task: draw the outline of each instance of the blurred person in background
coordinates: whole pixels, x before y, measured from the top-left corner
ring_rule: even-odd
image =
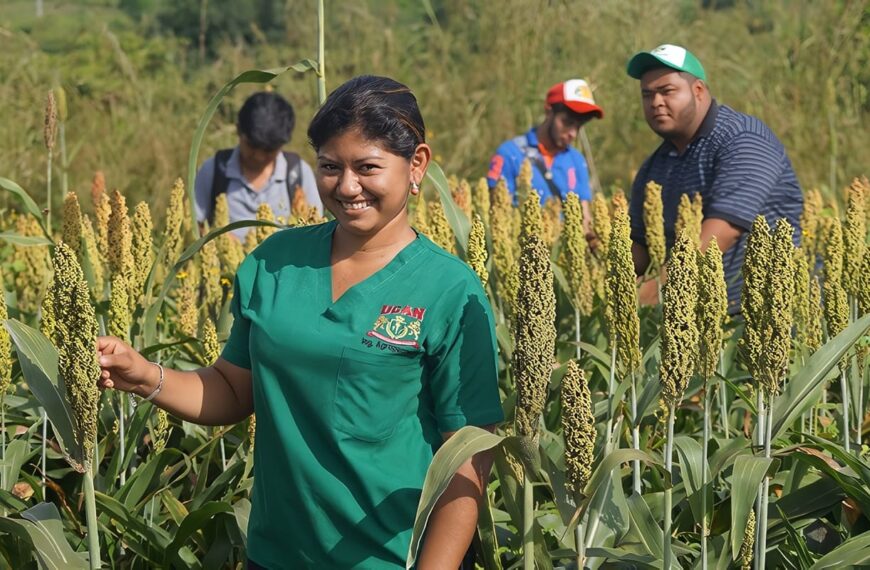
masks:
[[[528,159],[532,166],[532,186],[540,196],[542,204],[552,197],[562,201],[570,193],[576,193],[580,198],[583,210],[584,226],[588,236],[591,218],[589,203],[591,196],[587,163],[582,154],[572,146],[582,127],[593,119],[603,117],[603,110],[595,102],[589,84],[581,79],[572,79],[552,86],[548,91],[545,100],[545,119],[540,125],[533,127],[527,132],[501,144],[491,159],[487,179],[491,189],[503,178],[516,202],[516,179],[524,160]]]
[[[295,123],[295,113],[289,102],[275,92],[258,92],[249,97],[240,109],[236,125],[239,142],[235,148],[221,150],[204,162],[197,174],[195,183],[196,213],[198,221],[213,223],[214,207],[217,197],[225,193],[227,198],[230,222],[255,219],[259,205],[267,202],[277,218],[289,221],[295,192],[302,192],[307,203],[315,207],[322,214],[322,206],[311,167],[298,154],[282,150],[290,142]],[[242,241],[250,228],[240,228],[231,233]]]
[[[785,148],[773,132],[759,119],[719,104],[711,95],[702,64],[692,53],[680,46],[665,44],[650,51],[636,53],[627,64],[627,75],[639,80],[644,115],[649,127],[664,140],[641,166],[633,182],[630,200],[632,251],[637,275],[644,275],[650,261],[646,244],[643,208],[646,184],[651,181],[661,184],[666,243],[668,249],[674,245],[678,206],[683,193],[691,197],[700,192],[703,203],[703,217],[700,240],[703,250],[714,236],[723,254],[725,276],[728,287],[729,313],[739,312],[742,283],[742,267],[747,236],[756,217],[763,214],[771,226],[780,218],[786,218],[795,229],[794,242],[799,243],[800,233],[799,221],[803,208],[802,192]],[[640,302],[652,305],[659,300],[654,279],[641,284]]]

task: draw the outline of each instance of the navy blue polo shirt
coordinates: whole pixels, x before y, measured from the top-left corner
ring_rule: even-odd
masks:
[[[587,164],[582,154],[574,148],[570,146],[552,157],[552,164],[547,165],[538,147],[539,143],[535,126],[526,133],[501,144],[491,159],[487,179],[490,188],[494,187],[500,178],[504,178],[512,196],[516,195],[516,179],[524,159],[529,158],[533,166],[532,186],[540,196],[542,205],[550,197],[564,200],[569,193],[576,193],[582,201],[590,201],[591,197]],[[535,166],[536,162],[541,163],[543,168],[549,171],[552,181],[559,192],[558,197],[554,195],[544,177],[545,173],[541,171],[541,167]]]
[[[786,218],[795,228],[794,243],[799,244],[800,232],[799,220],[803,209],[803,196],[791,163],[782,144],[770,129],[758,118],[738,112],[714,100],[696,136],[683,153],[679,154],[672,143],[664,141],[644,163],[635,177],[630,200],[631,236],[634,242],[646,246],[643,207],[646,183],[652,180],[661,185],[667,246],[671,248],[675,240],[675,224],[681,195],[700,192],[703,200],[703,218],[720,218],[745,231],[740,238],[724,255],[723,261],[726,280],[728,284],[729,310],[732,314],[739,311],[742,282],[741,270],[748,233],[757,214],[764,215],[771,227],[780,218]]]

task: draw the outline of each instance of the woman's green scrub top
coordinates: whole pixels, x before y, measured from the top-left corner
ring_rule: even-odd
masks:
[[[478,278],[467,265],[420,235],[383,268],[332,302],[330,254],[335,221],[319,225],[276,232],[245,259],[236,275],[232,303],[233,325],[222,355],[227,361],[252,371],[256,425],[252,509],[248,532],[248,557],[269,570],[289,568],[346,569],[403,568],[423,481],[434,452],[442,441],[442,434],[469,425],[491,425],[504,420],[497,385],[497,359],[492,311]]]

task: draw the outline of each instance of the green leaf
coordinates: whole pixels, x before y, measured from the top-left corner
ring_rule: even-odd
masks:
[[[453,232],[462,254],[463,259],[468,246],[468,238],[470,231],[470,221],[461,210],[458,205],[454,202],[448,186],[447,179],[441,167],[433,160],[429,164],[426,174],[426,178],[435,186],[449,224]]]
[[[30,246],[53,245],[53,242],[42,236],[23,236],[16,233],[8,232],[0,232],[0,238],[12,244],[20,246]]]
[[[187,191],[190,206],[195,205],[195,181],[197,168],[198,154],[208,125],[223,98],[239,84],[250,83],[260,84],[267,83],[276,77],[290,70],[304,73],[311,69],[317,69],[317,63],[310,59],[305,59],[297,63],[286,67],[267,70],[248,70],[243,72],[222,87],[210,100],[200,118],[193,137],[188,159],[188,166]],[[195,210],[191,206],[192,224],[192,231],[195,232],[198,225],[195,216]]]
[[[824,556],[811,567],[811,570],[836,569],[855,567],[865,567],[870,561],[870,530],[857,536],[852,537]]]
[[[243,498],[233,504],[233,508],[235,519],[246,546],[247,543],[247,533],[251,508],[252,505],[248,499]]]
[[[454,475],[461,466],[476,454],[499,446],[505,438],[474,426],[466,426],[455,433],[445,442],[435,454],[427,472],[418,506],[405,568],[409,569],[413,567],[418,553],[418,549],[431,513],[438,499],[447,488]]]
[[[15,345],[22,372],[29,388],[45,410],[61,446],[69,456],[81,464],[84,460],[84,449],[76,442],[72,410],[67,400],[65,386],[59,372],[57,350],[41,332],[14,319],[9,319],[4,323]]]
[[[646,551],[657,560],[663,560],[663,531],[656,523],[654,518],[646,502],[642,496],[633,493],[627,500],[629,508],[629,514],[632,524]]]
[[[133,513],[117,500],[97,491],[95,497],[101,519],[104,515],[118,528],[123,538],[125,546],[146,562],[149,567],[160,567],[165,550],[170,542],[169,534],[163,529],[158,526],[149,526],[143,516]]]
[[[191,535],[199,531],[211,521],[220,513],[234,514],[232,507],[228,504],[224,502],[209,502],[188,514],[183,521],[166,551],[165,566],[173,565],[177,565],[180,561],[176,559],[178,550],[183,546]]]
[[[773,460],[769,458],[749,456],[738,456],[735,462],[731,482],[731,533],[732,560],[736,560],[743,540],[744,533],[749,517],[749,512],[758,494],[758,487],[771,465]]]
[[[12,534],[32,546],[41,568],[53,570],[64,570],[87,569],[89,565],[83,555],[74,551],[67,541],[63,531],[63,524],[56,506],[51,503],[40,503],[35,506],[21,513],[22,519],[15,519],[4,517],[0,518],[0,532]]]
[[[819,400],[828,373],[864,334],[870,326],[870,314],[865,316],[849,325],[846,329],[815,352],[798,374],[788,382],[782,394],[775,399],[773,410],[774,424],[772,430],[772,435],[774,440],[781,436],[786,428],[791,425],[806,411]]]
[[[703,449],[700,443],[688,436],[679,436],[674,439],[674,445],[679,456],[680,473],[686,488],[686,493],[695,522],[701,524],[704,514],[702,510],[702,494],[707,492],[707,511],[713,506],[711,485],[705,485],[703,468],[706,463],[703,457]]]
[[[15,195],[28,213],[34,216],[38,221],[45,237],[50,243],[54,243],[50,234],[46,229],[44,217],[41,209],[25,190],[20,187],[16,182],[0,176],[0,187]]]
[[[6,491],[12,491],[13,486],[17,483],[20,470],[26,459],[36,452],[29,452],[29,446],[26,440],[21,438],[11,440],[5,451],[5,457],[0,464],[0,480],[3,484],[2,488]]]

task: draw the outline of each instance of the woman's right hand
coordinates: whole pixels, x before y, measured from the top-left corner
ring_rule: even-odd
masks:
[[[99,386],[103,388],[111,388],[134,393],[142,397],[148,396],[157,388],[160,378],[160,368],[146,359],[126,343],[117,338],[109,336],[102,336],[97,339],[98,358],[101,371]]]

